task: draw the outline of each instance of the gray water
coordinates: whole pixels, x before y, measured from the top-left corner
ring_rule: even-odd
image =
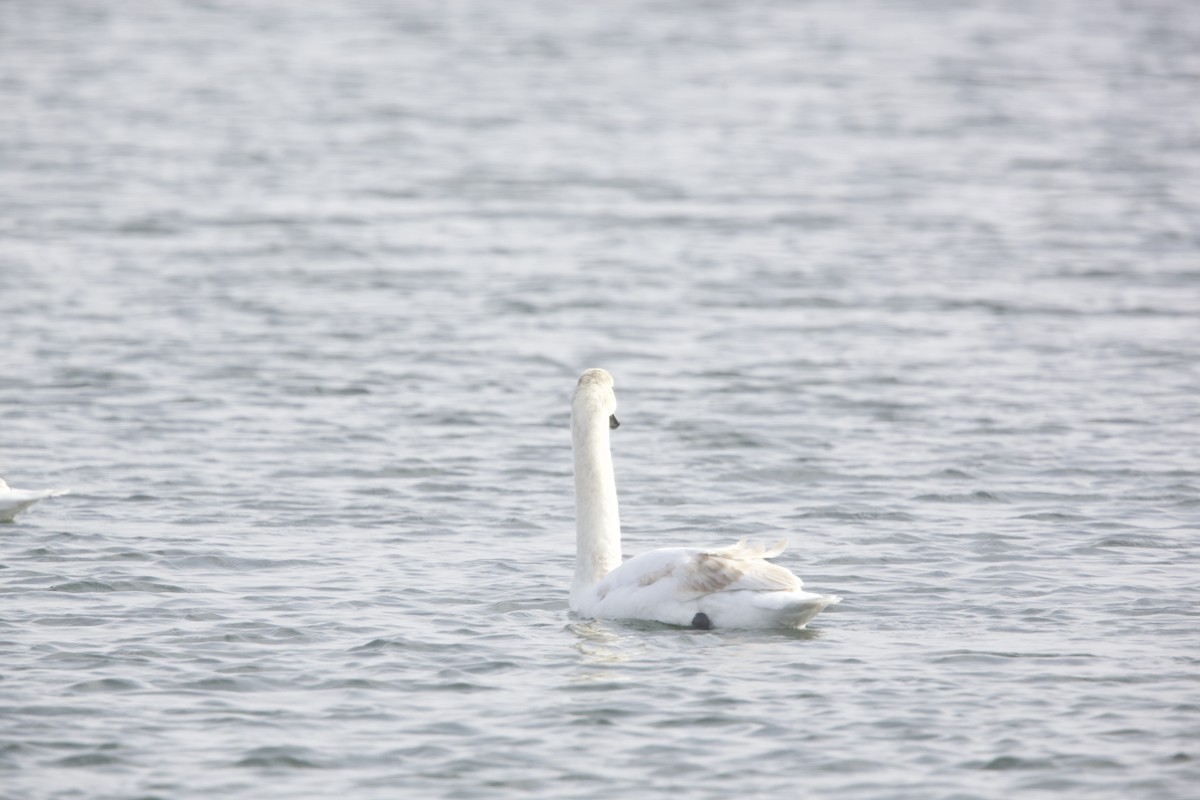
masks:
[[[21,798],[728,798],[1190,798],[1200,789],[1200,7],[1190,0],[1000,2],[382,2],[41,2],[0,4],[0,474],[18,487],[71,486],[0,530],[0,797]],[[781,563],[842,602],[796,634],[692,630],[573,618],[565,605],[574,552],[568,399],[579,371],[597,365],[616,375],[622,428],[613,435],[627,550],[790,538]]]

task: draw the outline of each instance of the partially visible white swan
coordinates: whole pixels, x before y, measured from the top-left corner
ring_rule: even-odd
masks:
[[[750,546],[744,541],[720,549],[664,548],[646,552],[622,563],[618,503],[610,446],[610,431],[618,426],[612,376],[602,369],[589,369],[581,375],[572,399],[572,429],[576,502],[577,563],[570,598],[570,609],[585,617],[648,620],[699,628],[800,628],[828,605],[839,602],[841,598],[801,591],[801,580],[786,569],[765,560],[783,552],[785,540],[769,548]]]
[[[40,500],[45,498],[67,494],[69,489],[29,490],[10,488],[4,480],[0,478],[0,522],[12,522],[19,513]]]

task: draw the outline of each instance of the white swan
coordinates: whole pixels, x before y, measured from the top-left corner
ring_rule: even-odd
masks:
[[[12,522],[19,513],[40,500],[45,498],[67,494],[69,489],[27,490],[10,488],[4,480],[0,478],[0,522]]]
[[[785,540],[768,549],[747,545],[745,541],[720,549],[664,548],[643,553],[622,563],[618,503],[610,446],[610,431],[618,426],[612,376],[602,369],[589,369],[581,375],[572,399],[572,430],[576,502],[577,563],[570,597],[572,611],[591,618],[639,619],[700,628],[800,628],[828,605],[839,602],[840,598],[801,591],[801,580],[786,569],[766,561],[784,551]]]

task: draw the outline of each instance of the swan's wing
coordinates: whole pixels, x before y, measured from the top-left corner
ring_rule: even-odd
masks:
[[[692,559],[681,565],[676,574],[682,591],[697,594],[709,594],[721,591],[747,590],[754,591],[793,591],[801,589],[802,581],[787,569],[765,560],[782,553],[786,546],[786,540],[782,540],[769,548],[749,545],[743,540],[732,546],[718,550],[696,553]]]
[[[787,541],[782,541],[769,548],[749,545],[744,540],[725,548],[698,552],[688,548],[664,548],[646,552],[628,560],[603,579],[596,587],[600,598],[617,589],[632,590],[652,589],[658,591],[670,588],[673,594],[688,596],[704,595],[724,591],[794,591],[801,587],[801,580],[788,570],[765,560],[782,553]]]
[[[573,610],[588,616],[604,618],[648,619],[682,626],[747,628],[800,627],[837,598],[802,592],[800,579],[787,570],[765,560],[783,551],[784,542],[768,548],[752,546],[743,541],[729,547],[709,550],[666,548],[646,552],[624,562],[594,586]],[[705,614],[707,625],[696,624],[697,614]]]
[[[601,580],[596,586],[597,595],[601,599],[616,591],[628,592],[645,589],[650,587],[663,588],[663,581],[671,580],[675,574],[695,552],[686,548],[662,548],[642,553],[625,561]]]

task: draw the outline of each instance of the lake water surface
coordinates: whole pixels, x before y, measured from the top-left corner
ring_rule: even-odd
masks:
[[[1195,798],[1200,780],[1200,7],[1190,0],[655,2],[106,2],[0,3],[0,474],[16,487],[71,486],[0,529],[0,795],[6,800],[152,798],[958,798]],[[595,365],[615,374],[622,426],[613,436],[627,554],[658,546],[791,539],[779,562],[842,602],[796,634],[690,630],[573,618],[565,603],[574,557],[568,398],[580,371]]]

